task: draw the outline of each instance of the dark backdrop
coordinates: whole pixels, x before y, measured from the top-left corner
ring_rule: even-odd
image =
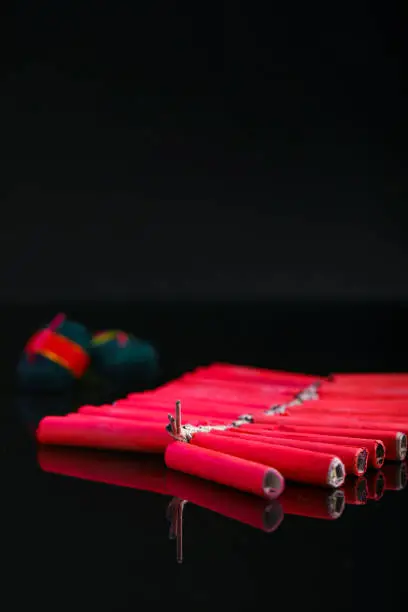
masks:
[[[391,3],[378,9],[363,2],[310,8],[309,3],[213,3],[193,2],[19,1],[2,24],[10,43],[2,58],[3,78],[1,98],[2,134],[0,253],[1,299],[9,302],[101,298],[326,298],[402,299],[408,297],[405,275],[408,268],[405,165],[404,20]]]

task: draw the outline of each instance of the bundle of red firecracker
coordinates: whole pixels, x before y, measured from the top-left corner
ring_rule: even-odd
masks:
[[[71,446],[162,454],[169,468],[263,497],[269,500],[274,499],[284,491],[284,479],[310,485],[338,488],[343,485],[346,475],[356,476],[360,486],[367,469],[379,470],[386,461],[404,461],[407,451],[408,413],[408,374],[336,374],[326,378],[303,374],[216,363],[202,367],[154,390],[133,394],[110,405],[84,406],[76,413],[60,417],[44,417],[37,430],[37,439],[42,444]],[[183,410],[183,424],[181,418],[181,406]]]

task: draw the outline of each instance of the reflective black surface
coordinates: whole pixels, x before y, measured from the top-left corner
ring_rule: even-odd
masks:
[[[386,464],[381,477],[369,473],[367,481],[347,483],[344,511],[341,496],[327,501],[325,491],[289,487],[286,496],[274,507],[240,494],[229,496],[227,490],[167,472],[160,462],[148,457],[36,448],[32,434],[41,415],[68,412],[83,403],[109,401],[129,390],[109,382],[90,379],[68,396],[22,396],[14,386],[12,377],[17,357],[30,333],[64,306],[55,304],[46,307],[2,309],[1,396],[1,445],[3,597],[10,609],[22,609],[35,604],[47,609],[120,610],[147,609],[147,605],[187,609],[246,609],[257,606],[342,610],[356,610],[399,606],[406,602],[406,559],[408,496],[403,488],[405,464]],[[94,328],[119,327],[154,341],[162,357],[162,379],[170,378],[198,364],[218,360],[323,373],[335,370],[407,370],[405,318],[408,312],[404,304],[306,304],[124,304],[116,306],[103,304],[65,305],[66,314]],[[177,513],[183,505],[183,563],[177,563],[177,540],[168,537],[177,525]],[[328,509],[341,516],[330,521]]]

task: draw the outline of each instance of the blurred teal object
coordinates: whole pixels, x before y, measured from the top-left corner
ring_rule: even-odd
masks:
[[[55,394],[48,391],[41,393],[27,393],[23,391],[16,396],[14,402],[15,410],[23,426],[33,439],[35,439],[36,430],[41,419],[46,416],[55,415],[62,416],[72,412],[75,405],[72,393]]]
[[[46,351],[46,344],[35,344],[32,337],[26,346],[17,366],[17,380],[20,387],[30,391],[62,391],[71,387],[78,378],[63,357],[56,352]],[[38,331],[35,336],[41,343],[42,331],[51,332],[72,342],[86,359],[89,353],[89,348],[92,337],[89,331],[82,325],[66,319],[64,315],[58,315],[48,325]]]
[[[61,391],[70,387],[75,380],[70,371],[40,355],[36,356],[34,363],[24,354],[18,363],[17,372],[18,383],[20,387],[27,390],[37,391],[48,390]]]
[[[124,378],[131,378],[141,382],[150,382],[157,376],[159,369],[159,364],[158,355],[155,349],[149,342],[138,339],[131,335],[119,330],[107,330],[95,334],[92,339],[90,352],[92,361],[96,370],[106,375]]]

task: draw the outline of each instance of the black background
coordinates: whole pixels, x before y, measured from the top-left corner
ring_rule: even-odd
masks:
[[[1,61],[0,272],[0,445],[3,507],[2,542],[4,569],[3,599],[23,608],[39,602],[44,609],[144,610],[150,603],[199,610],[285,605],[285,609],[348,610],[401,607],[406,598],[407,494],[387,491],[381,502],[349,507],[335,523],[286,515],[281,527],[270,537],[193,505],[187,507],[185,518],[185,564],[177,566],[165,516],[168,498],[144,492],[65,478],[43,472],[36,461],[35,426],[44,414],[66,413],[85,403],[104,403],[120,396],[112,380],[99,387],[79,385],[72,396],[26,396],[13,390],[15,365],[28,336],[60,310],[94,330],[116,326],[151,340],[159,350],[163,377],[170,379],[199,364],[217,360],[326,374],[343,370],[407,370],[407,248],[405,89],[406,22],[393,3],[376,7],[371,3],[135,2],[22,0],[5,6],[10,11],[0,22],[1,40],[6,42]]]
[[[408,297],[405,275],[408,265],[405,162],[404,19],[393,4],[376,7],[370,3],[315,4],[290,2],[273,4],[180,2],[27,1],[14,2],[3,24],[3,39],[9,42],[2,56],[3,79],[0,102],[2,129],[0,256],[1,299],[10,302],[98,299],[286,299],[313,298],[402,300]]]

